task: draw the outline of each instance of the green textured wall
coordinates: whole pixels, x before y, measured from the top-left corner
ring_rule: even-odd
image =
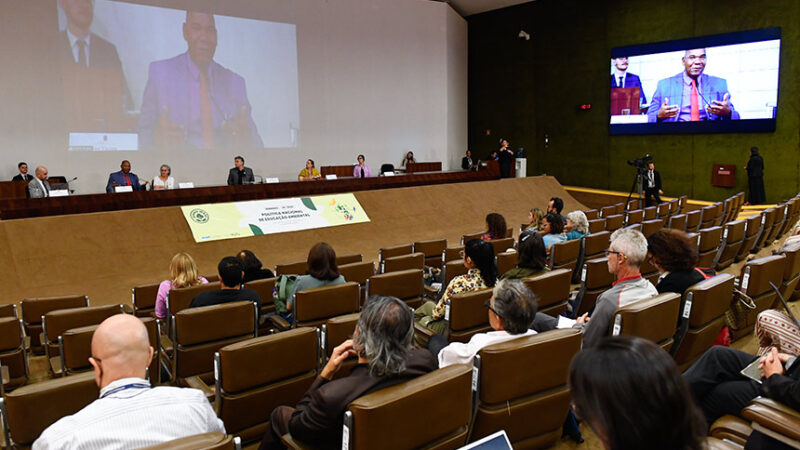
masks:
[[[775,202],[789,197],[800,191],[800,132],[798,68],[800,33],[800,2],[796,0],[710,0],[636,1],[542,0],[469,17],[469,144],[478,157],[486,156],[501,136],[510,139],[514,148],[524,147],[528,155],[528,175],[544,173],[555,176],[564,184],[628,191],[634,174],[625,161],[649,153],[654,156],[668,195],[687,195],[696,199],[719,200],[748,187],[744,167],[751,146],[759,146],[765,161],[765,181],[768,201]],[[610,50],[614,47],[778,26],[782,29],[779,106],[775,133],[622,136],[608,136],[608,73]],[[737,186],[733,189],[711,187],[711,173],[713,163],[737,164]],[[578,110],[577,105],[590,102],[594,108],[586,113]],[[531,34],[530,42],[517,37],[521,29]]]

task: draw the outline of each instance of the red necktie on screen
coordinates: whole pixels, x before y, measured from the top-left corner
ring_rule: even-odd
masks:
[[[131,184],[130,179],[128,174],[127,173],[123,175],[125,175],[126,183],[126,185],[131,186]]]
[[[690,97],[691,121],[699,121],[699,115],[698,94],[696,80],[691,80],[692,87]]]
[[[207,75],[201,71],[199,78],[200,78],[200,95],[201,111],[202,133],[204,148],[214,148],[214,135],[213,122],[208,88]]]

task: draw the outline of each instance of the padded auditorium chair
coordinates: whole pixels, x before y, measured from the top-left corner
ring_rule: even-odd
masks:
[[[19,318],[17,308],[17,304],[6,304],[4,305],[0,305],[0,318],[7,317]]]
[[[611,233],[607,231],[600,231],[602,232],[593,233],[588,235],[583,238],[584,244],[584,261],[602,256],[604,252],[609,246]]]
[[[768,234],[764,245],[766,246],[771,245],[778,236],[778,234],[783,227],[783,225],[786,219],[785,213],[787,208],[786,204],[782,204],[775,207],[775,210],[773,224]]]
[[[646,207],[643,211],[644,211],[643,221],[651,220],[656,219],[658,209],[655,205],[650,207]]]
[[[732,264],[744,241],[746,222],[743,220],[735,220],[726,223],[723,228],[722,243],[715,259],[714,268],[718,271],[725,269]]]
[[[551,246],[548,258],[548,265],[552,270],[564,268],[567,268],[571,273],[577,264],[581,246],[581,239],[575,239],[556,243]]]
[[[505,430],[514,448],[546,448],[556,443],[562,435],[562,428],[570,407],[571,397],[567,381],[569,365],[573,357],[581,349],[582,331],[575,329],[559,329],[531,336],[521,337],[485,347],[474,358],[473,386],[475,393],[474,416],[470,431],[470,441],[478,440],[500,430]]]
[[[784,246],[776,252],[786,256],[786,260],[784,268],[783,279],[779,288],[784,299],[789,300],[800,285],[800,242],[794,242]]]
[[[487,310],[484,304],[492,297],[492,288],[479,290],[450,296],[450,308],[446,310],[445,319],[449,329],[444,333],[449,342],[468,342],[473,335],[477,333],[492,331],[489,324]],[[414,323],[416,342],[427,345],[427,341],[436,332],[416,322]]]
[[[508,238],[496,239],[489,241],[492,245],[494,250],[495,255],[506,251],[510,249],[514,248],[514,237],[506,237]]]
[[[694,210],[686,213],[686,227],[685,232],[698,232],[700,228],[702,215],[702,210]]]
[[[587,220],[591,220],[596,219],[599,217],[599,211],[596,209],[591,209],[583,211],[587,219]]]
[[[320,344],[322,357],[320,363],[320,367],[324,367],[331,355],[335,347],[341,344],[347,340],[352,339],[356,325],[360,316],[360,312],[346,315],[334,317],[322,324],[320,338]],[[338,371],[335,373],[334,378],[347,376],[352,368],[357,362],[357,356],[352,356],[347,358]]]
[[[614,205],[609,205],[601,208],[600,213],[600,217],[604,218],[616,214],[616,206]]]
[[[670,217],[666,228],[675,229],[682,231],[685,231],[686,227],[687,220],[687,216],[684,214],[677,214]]]
[[[683,213],[684,215],[687,211],[688,203],[688,197],[687,195],[683,195],[678,198],[678,202],[679,204],[678,209],[679,213]]]
[[[99,325],[90,325],[70,329],[64,332],[59,338],[60,362],[60,372],[67,376],[86,371],[92,369],[88,359],[91,355],[91,342],[94,332]],[[148,378],[153,386],[160,383],[159,365],[160,357],[160,348],[159,344],[160,328],[158,321],[151,317],[140,318],[147,329],[150,345],[154,350],[153,359],[148,370]]]
[[[425,257],[423,253],[419,252],[417,253],[411,253],[404,255],[391,257],[382,259],[380,263],[380,273],[385,273],[411,269],[424,269],[425,263]]]
[[[606,230],[606,218],[599,218],[597,219],[593,219],[588,221],[588,229],[589,233],[597,233]]]
[[[353,254],[337,255],[335,259],[337,266],[347,264],[355,263],[363,261],[363,255],[359,253],[360,254]]]
[[[645,237],[648,237],[655,232],[662,229],[664,226],[664,219],[654,219],[652,220],[642,221],[642,232]]]
[[[472,407],[471,395],[472,367],[464,364],[457,364],[433,371],[409,381],[368,394],[352,401],[345,412],[343,438],[341,445],[342,450],[380,449],[385,450],[401,450],[419,448],[434,450],[459,448],[465,444],[469,427]],[[284,444],[291,449],[315,448],[297,441],[288,434],[281,437]],[[400,432],[401,428],[410,432]]]
[[[670,214],[670,207],[669,203],[662,203],[658,205],[657,210],[656,218],[659,219],[666,219]]]
[[[644,213],[643,209],[638,209],[634,210],[627,211],[626,219],[625,223],[627,226],[640,223],[643,221]]]
[[[476,232],[478,233],[473,233],[462,235],[461,240],[461,245],[465,245],[468,241],[475,239],[479,239],[487,232]]]
[[[518,263],[518,253],[514,251],[508,251],[506,252],[498,253],[495,258],[497,268],[498,276],[502,276],[504,274],[508,271],[516,267]]]
[[[660,274],[657,268],[651,263],[649,257],[642,262],[640,266],[640,270],[641,276],[651,282],[654,286],[658,284],[657,283]]]
[[[730,306],[733,294],[735,276],[727,273],[722,273],[714,277],[697,283],[686,290],[683,296],[683,304],[674,346],[671,352],[681,371],[685,370],[713,345],[721,330],[725,325],[725,312]]]
[[[534,277],[521,279],[525,284],[537,297],[537,311],[556,317],[565,313],[570,294],[571,271],[567,269],[557,269]]]
[[[338,267],[340,273],[346,281],[356,281],[359,285],[361,302],[363,303],[366,298],[366,283],[368,279],[376,273],[374,263],[370,261],[365,261],[361,262],[342,265]]]
[[[60,309],[83,307],[89,306],[89,300],[88,296],[82,295],[74,295],[72,296],[51,297],[43,298],[29,298],[22,300],[21,305],[22,320],[25,326],[26,335],[30,338],[30,349],[40,355],[43,351],[42,343],[40,338],[42,331],[42,317],[48,312]]]
[[[367,299],[371,295],[377,295],[394,296],[404,301],[411,307],[416,309],[423,303],[424,287],[423,271],[420,269],[411,269],[372,276],[367,282]]]
[[[413,252],[413,244],[402,244],[398,245],[380,248],[378,256],[378,268],[382,267],[383,263],[383,260],[393,257],[410,254]]]
[[[587,260],[584,264],[581,274],[581,285],[573,306],[574,308],[569,316],[573,318],[577,317],[591,310],[594,306],[599,295],[610,288],[615,280],[615,276],[608,271],[608,265],[607,257],[604,257]]]
[[[0,412],[3,424],[6,448],[29,448],[45,429],[63,417],[74,414],[98,398],[99,389],[95,381],[94,372],[48,380],[20,387],[12,392],[6,393],[0,401]]]
[[[606,217],[606,230],[612,232],[620,228],[622,228],[623,224],[624,216],[621,214],[611,215]]]
[[[45,347],[45,353],[50,361],[50,371],[56,376],[61,376],[60,365],[59,337],[67,330],[90,325],[98,325],[111,316],[124,313],[123,305],[104,305],[58,310],[49,312],[43,316],[43,343]]]
[[[771,283],[779,287],[782,281],[786,259],[786,255],[774,255],[755,259],[749,261],[742,267],[741,276],[738,280],[739,289],[752,299],[753,309],[747,309],[746,321],[740,329],[732,329],[734,340],[752,334],[757,316],[762,311],[773,307],[778,296],[769,284]],[[739,296],[739,300],[750,305],[750,301]]]
[[[432,267],[441,268],[442,264],[441,256],[443,251],[447,248],[447,239],[433,239],[435,240],[416,241],[411,245],[413,246],[412,250],[414,253],[419,252],[423,253],[425,257],[425,266]]]
[[[154,317],[156,298],[161,281],[156,283],[153,283],[135,286],[131,290],[132,298],[132,302],[134,313],[137,317]]]
[[[220,283],[218,282],[210,282],[206,284],[169,290],[167,294],[166,302],[167,310],[167,320],[182,310],[189,308],[192,300],[198,295],[203,292],[216,290],[220,290]]]
[[[763,220],[765,220],[763,215],[756,214],[746,219],[745,234],[742,245],[733,262],[738,262],[746,258],[752,251],[763,229]]]
[[[636,223],[625,227],[625,228],[634,230],[642,232],[642,227],[641,223]]]
[[[207,433],[185,437],[173,440],[157,445],[144,448],[140,450],[241,450],[241,437],[230,435],[226,436],[225,434],[218,432]]]
[[[26,341],[24,331],[24,327],[21,320],[14,317],[2,317],[0,320],[0,366],[4,370],[2,386],[4,390],[9,390],[25,384],[28,380],[30,374],[25,345]]]
[[[462,259],[457,260],[449,261],[443,266],[441,277],[442,281],[441,289],[440,293],[443,293],[449,284],[451,280],[457,276],[466,274],[467,270]]]
[[[272,316],[268,318],[275,323],[276,327],[282,330],[298,327],[317,327],[330,318],[342,315],[351,314],[358,311],[360,307],[360,289],[357,282],[350,281],[342,284],[324,286],[300,291],[295,294],[294,307],[291,312],[293,320],[291,324],[279,316]]]
[[[308,269],[307,260],[303,260],[301,261],[296,261],[287,263],[277,264],[274,271],[275,276],[296,274],[301,275],[306,273]]]
[[[769,398],[759,396],[752,400],[741,412],[741,417],[730,415],[726,415],[716,420],[710,428],[710,434],[719,439],[725,439],[741,446],[745,445],[752,432],[756,430],[765,435],[777,440],[786,445],[780,448],[800,448],[800,412]]]
[[[716,226],[700,229],[700,240],[698,246],[698,261],[696,266],[701,267],[712,267],[721,244],[721,240],[723,232],[722,227]]]
[[[170,352],[162,352],[162,365],[170,377],[170,384],[187,385],[194,382],[191,377],[200,376],[202,380],[210,382],[212,378],[214,353],[224,346],[255,337],[257,333],[258,321],[255,302],[241,301],[216,305],[192,308],[181,311],[171,317],[171,336],[172,348]]]
[[[256,291],[262,301],[261,312],[261,316],[265,316],[268,314],[276,312],[273,300],[272,302],[275,283],[278,277],[272,277],[274,278],[261,279],[248,282],[244,284],[244,288]]]
[[[668,215],[671,216],[675,215],[680,213],[680,206],[679,199],[673,199],[668,202]]]
[[[714,224],[719,215],[721,215],[721,204],[715,203],[715,204],[706,206],[701,209],[701,214],[700,229],[708,228],[714,226]]]
[[[625,204],[624,202],[620,202],[612,206],[616,207],[615,208],[615,213],[619,215],[621,215],[624,213],[625,209]]]
[[[755,253],[757,252],[769,244],[768,239],[767,239],[773,226],[777,214],[777,210],[775,207],[766,209],[761,213],[762,217],[762,223],[761,221],[762,230],[751,251],[751,252]]]
[[[458,260],[462,259],[461,252],[464,251],[464,246],[463,245],[459,246],[453,247],[448,247],[443,251],[441,256],[443,264],[451,261]]]
[[[609,335],[615,336],[620,335],[626,335],[635,336],[647,339],[662,347],[665,351],[669,352],[674,342],[681,300],[681,295],[674,293],[663,293],[654,297],[640,300],[618,308],[610,325]]]
[[[320,354],[318,330],[314,328],[300,327],[289,331],[246,340],[220,348],[214,355],[215,378],[215,407],[218,417],[223,420],[227,432],[241,437],[244,444],[259,441],[270,428],[270,413],[279,405],[295,405],[301,399],[318,375]]]
[[[790,229],[797,221],[797,211],[800,206],[800,202],[797,198],[793,198],[786,203],[784,215],[785,215],[785,219],[781,228],[778,233],[778,238],[781,237],[790,230]]]

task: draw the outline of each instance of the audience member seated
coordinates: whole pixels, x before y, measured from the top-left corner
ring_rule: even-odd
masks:
[[[547,262],[547,256],[542,236],[536,230],[527,230],[520,235],[517,246],[518,263],[516,268],[511,269],[501,276],[504,279],[518,279],[532,277],[548,271]]]
[[[46,167],[42,166],[37,166],[35,170],[35,176],[27,185],[28,194],[30,198],[42,198],[49,197],[51,188],[49,182],[47,181],[48,175],[48,171]]]
[[[33,176],[28,173],[28,166],[26,162],[21,162],[17,164],[19,173],[12,178],[12,181],[32,181]]]
[[[107,194],[115,192],[115,188],[121,186],[131,186],[133,191],[143,191],[148,183],[141,184],[137,175],[131,172],[131,163],[127,160],[123,160],[120,165],[121,171],[110,173],[106,189]]]
[[[251,184],[255,182],[255,177],[251,168],[244,166],[245,161],[242,156],[236,156],[234,160],[234,167],[229,170],[229,175],[227,181],[227,185],[236,185]]]
[[[800,364],[797,357],[779,352],[774,347],[760,360],[759,367],[763,371],[760,383],[744,376],[740,372],[759,358],[727,346],[713,346],[684,373],[684,377],[705,415],[709,425],[725,414],[739,415],[741,411],[751,400],[760,395],[785,404],[792,408],[800,410]]]
[[[149,344],[147,329],[139,319],[132,315],[120,314],[111,317],[102,322],[93,334],[90,360],[100,392],[99,398],[73,415],[64,417],[46,429],[34,443],[33,449],[70,448],[125,449],[146,447],[188,436],[210,432],[226,433],[223,423],[216,415],[203,392],[194,389],[164,386],[151,387],[145,376],[153,356],[153,349]]]
[[[262,263],[251,250],[241,250],[236,256],[241,260],[244,267],[244,272],[243,283],[247,283],[255,280],[266,279],[274,277],[273,272],[267,268],[262,268]]]
[[[463,170],[477,170],[478,166],[476,161],[472,158],[471,150],[467,149],[465,155],[462,159],[461,166]]]
[[[606,449],[618,449],[701,450],[705,448],[705,430],[701,414],[671,357],[655,344],[645,339],[629,336],[619,336],[601,339],[597,346],[582,350],[572,360],[569,372],[569,384],[573,400],[573,411],[576,417],[589,425]]]
[[[359,154],[357,158],[357,163],[354,167],[353,176],[357,178],[365,178],[372,177],[371,171],[369,166],[365,162],[365,158],[363,154]]]
[[[552,197],[549,202],[545,213],[554,213],[560,215],[562,219],[562,223],[566,224],[567,218],[561,214],[564,207],[564,203],[562,198],[557,197]]]
[[[492,150],[492,151],[489,156],[489,160],[493,160],[495,161],[499,160],[498,150]]]
[[[302,399],[295,407],[280,406],[271,413],[271,430],[265,434],[261,449],[283,448],[279,438],[288,432],[296,439],[317,448],[336,448],[342,441],[343,417],[349,403],[362,396],[412,379],[436,369],[436,360],[427,349],[412,349],[413,329],[411,312],[405,302],[393,297],[372,296],[361,311],[352,340],[348,340],[336,347],[327,363]],[[358,364],[353,368],[348,376],[331,380],[346,359],[352,355],[358,357]]]
[[[171,177],[171,166],[164,164],[160,168],[160,175],[155,177],[152,181],[152,190],[156,190],[175,189],[175,181],[173,177]]]
[[[541,223],[540,227],[547,253],[549,253],[553,244],[566,241],[567,237],[563,233],[564,223],[560,214],[550,212],[546,214]]]
[[[545,215],[544,211],[539,208],[532,208],[529,212],[529,222],[525,229],[526,230],[534,230],[538,231],[541,225],[541,221]]]
[[[321,179],[321,175],[318,169],[315,168],[315,164],[313,160],[309,159],[305,163],[305,168],[299,173],[298,178],[299,181],[306,181],[319,180]]]
[[[763,355],[767,353],[771,347],[777,348],[779,352],[795,356],[800,355],[800,330],[795,322],[786,314],[773,309],[769,309],[759,313],[755,326],[755,335],[759,344],[758,354]]]
[[[608,256],[608,270],[616,279],[611,288],[604,292],[597,298],[594,311],[590,317],[587,313],[578,318],[573,327],[584,329],[583,348],[595,346],[603,337],[608,335],[610,324],[614,314],[618,308],[659,294],[656,288],[646,279],[641,276],[640,266],[647,256],[647,239],[637,230],[624,228],[616,230],[612,235],[609,248],[606,252]],[[542,313],[537,313],[533,328],[539,332],[555,329],[558,322],[557,319]]]
[[[648,239],[648,248],[650,255],[650,261],[658,270],[660,274],[656,288],[659,293],[670,292],[682,294],[691,286],[705,279],[704,275],[699,271],[695,269],[698,257],[695,247],[685,233],[679,230],[671,229],[662,229],[652,234]]]
[[[588,221],[585,214],[581,211],[577,210],[567,214],[567,222],[565,226],[565,235],[567,240],[581,239],[588,234]]]
[[[454,277],[450,282],[438,303],[427,301],[415,311],[415,321],[439,334],[443,334],[447,327],[444,319],[446,307],[452,295],[479,290],[494,286],[497,278],[497,270],[493,248],[490,243],[477,239],[472,239],[466,243],[463,253],[464,266],[469,270],[466,274]]]
[[[497,239],[502,239],[506,237],[507,231],[506,221],[502,215],[495,213],[489,213],[485,219],[488,231],[479,238],[484,241],[489,241]]]
[[[408,151],[406,155],[401,162],[400,167],[401,169],[405,170],[408,163],[416,163],[413,152],[412,151]]]
[[[307,274],[298,277],[295,283],[291,294],[286,305],[287,310],[292,311],[294,299],[296,293],[301,291],[325,286],[342,284],[345,283],[345,279],[339,272],[336,262],[336,255],[334,249],[328,244],[323,241],[314,245],[310,250],[307,259]]]
[[[198,271],[195,261],[188,253],[180,252],[173,256],[170,265],[170,279],[162,281],[158,290],[155,305],[155,313],[158,318],[165,318],[167,314],[166,298],[170,290],[199,285],[209,283],[204,277],[198,275]]]
[[[440,368],[455,364],[473,364],[474,357],[483,347],[524,336],[536,334],[530,327],[536,314],[537,304],[536,296],[519,280],[499,280],[494,288],[492,296],[486,304],[489,323],[494,331],[474,334],[467,343],[454,342],[449,344],[444,335],[438,334],[434,335],[429,339],[428,348],[437,359]]]
[[[218,265],[218,270],[220,286],[219,290],[201,292],[190,302],[190,307],[198,307],[207,306],[239,301],[253,301],[257,306],[257,310],[260,315],[261,307],[261,300],[257,292],[251,289],[245,289],[241,287],[244,275],[244,265],[237,257],[229,256],[223,258]]]

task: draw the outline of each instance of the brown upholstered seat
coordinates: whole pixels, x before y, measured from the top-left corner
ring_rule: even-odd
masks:
[[[356,263],[363,261],[363,255],[359,253],[360,254],[353,254],[337,255],[335,259],[337,266],[340,265]]]
[[[37,353],[43,351],[40,335],[42,331],[42,317],[48,312],[61,309],[81,307],[85,307],[89,305],[89,301],[88,296],[82,295],[67,296],[40,298],[30,298],[22,300],[21,305],[22,318],[27,336],[29,336],[31,341],[31,349]]]
[[[599,231],[601,232],[592,233],[584,237],[584,261],[598,257],[603,255],[604,251],[609,247],[611,233],[607,231]]]
[[[462,259],[456,259],[458,260],[449,261],[443,266],[442,273],[442,293],[446,289],[452,279],[460,275],[466,274],[467,270]]]
[[[616,213],[616,206],[614,205],[609,205],[602,207],[600,211],[600,217],[607,217],[611,215],[615,215]]]
[[[368,279],[376,273],[374,263],[370,261],[362,261],[364,262],[353,263],[339,266],[338,268],[340,273],[346,281],[353,281],[358,283],[360,288],[360,293],[362,304],[366,297],[366,284]]]
[[[413,252],[413,244],[402,244],[393,246],[385,247],[379,249],[378,261],[379,267],[384,259],[409,254]]]
[[[658,205],[657,210],[656,218],[661,219],[665,219],[670,213],[670,205],[667,203],[662,203]]]
[[[625,228],[634,230],[642,232],[642,227],[641,223],[635,223],[625,227]]]
[[[675,346],[672,351],[676,364],[683,370],[687,368],[712,346],[721,330],[725,325],[725,312],[730,306],[733,294],[734,284],[734,278],[732,274],[722,273],[716,276],[698,283],[688,288],[683,295],[684,304],[681,310],[681,317],[678,331],[675,336]]]
[[[556,269],[567,268],[571,273],[577,264],[581,246],[581,240],[577,239],[554,243],[550,248],[550,252],[548,260],[548,266],[552,269]]]
[[[762,230],[753,247],[755,253],[769,244],[768,238],[775,221],[777,214],[777,208],[766,208],[762,213]]]
[[[664,293],[654,297],[637,301],[618,308],[610,325],[609,334],[614,336],[619,335],[629,335],[648,339],[660,346],[666,351],[670,351],[674,342],[673,337],[676,332],[676,326],[679,314],[681,296],[675,293]]]
[[[685,231],[690,232],[698,232],[700,228],[701,224],[702,214],[702,210],[694,210],[686,213],[686,227]]]
[[[566,309],[569,298],[570,292],[571,271],[567,269],[556,269],[534,277],[522,279],[525,284],[537,297],[537,307],[538,311],[555,317],[564,313]]]
[[[161,283],[157,282],[158,283],[153,283],[136,286],[132,288],[132,301],[134,313],[137,317],[151,317],[155,312],[156,297]]]
[[[624,216],[621,214],[616,214],[605,217],[606,221],[606,225],[605,230],[612,232],[623,227]]]
[[[317,327],[330,318],[351,313],[358,312],[360,305],[360,292],[358,283],[351,281],[342,284],[325,286],[317,288],[303,290],[296,293],[292,314],[294,318],[293,327]]]
[[[447,247],[447,239],[433,239],[435,240],[417,241],[413,243],[413,252],[420,252],[424,254],[425,258],[425,265],[429,267],[434,267],[441,268],[442,264],[441,257],[442,253]]]
[[[644,211],[643,221],[651,220],[657,218],[657,213],[658,209],[655,205],[650,207],[646,207],[643,211]]]
[[[419,307],[422,303],[424,291],[424,286],[423,271],[420,269],[405,270],[372,276],[367,282],[367,298],[371,295],[380,295],[393,296],[405,301],[410,307],[415,308]]]
[[[604,257],[587,260],[584,264],[581,274],[581,286],[575,304],[577,311],[573,311],[572,317],[577,317],[591,310],[594,306],[599,295],[606,290],[610,288],[615,278],[613,274],[609,273],[607,258]]]
[[[589,233],[597,233],[606,230],[606,218],[599,218],[597,219],[593,219],[588,221],[588,227]]]
[[[732,264],[743,243],[745,235],[745,230],[746,222],[743,220],[735,220],[725,223],[723,230],[722,243],[716,259],[715,270],[721,270]]]
[[[650,235],[664,227],[664,219],[660,219],[647,220],[642,222],[642,233],[645,237],[649,237]]]
[[[679,202],[678,211],[681,213],[685,213],[687,212],[688,202],[688,196],[684,195],[678,198],[678,204]]]
[[[680,211],[680,206],[679,199],[673,199],[668,202],[668,211],[669,211],[668,215],[671,216],[679,213]]]
[[[0,320],[0,366],[8,369],[8,380],[3,382],[3,389],[8,390],[22,385],[27,382],[29,375],[29,369],[27,356],[25,348],[25,340],[24,327],[21,320],[14,317],[2,317]]]
[[[599,211],[596,209],[591,209],[583,211],[587,219],[587,220],[591,220],[596,219],[599,217]]]
[[[93,372],[39,382],[21,387],[5,395],[0,406],[4,418],[6,443],[11,442],[15,445],[27,447],[31,445],[45,429],[63,417],[77,412],[98,398],[99,391]]]
[[[742,411],[743,417],[751,421],[751,425],[753,429],[794,448],[800,448],[800,412],[776,401],[765,397],[757,397],[746,407]]]
[[[734,260],[734,262],[738,262],[746,258],[754,247],[758,238],[762,232],[763,227],[761,222],[765,219],[763,213],[760,215],[756,214],[746,219],[745,236],[741,247]]]
[[[771,245],[777,237],[783,226],[786,219],[787,204],[781,204],[774,208],[775,212],[774,215],[773,224],[770,230],[764,243],[764,247],[765,246]]]
[[[211,282],[194,286],[168,290],[166,305],[167,303],[167,319],[179,312],[185,309],[189,308],[192,300],[198,295],[203,292],[221,289],[220,288],[220,282]]]
[[[331,355],[334,348],[349,339],[352,339],[357,322],[360,316],[360,312],[346,315],[334,317],[326,321],[321,328],[320,342],[322,358],[320,367],[323,367]],[[353,356],[348,358],[334,375],[334,378],[347,376],[352,368],[357,362],[357,358]]]
[[[518,262],[518,253],[514,251],[508,251],[506,252],[498,253],[496,256],[496,263],[498,275],[503,275],[508,271],[516,267]]]
[[[493,246],[495,255],[506,251],[514,247],[514,237],[508,237],[506,238],[498,239],[494,239],[488,242]]]
[[[454,260],[458,260],[462,259],[461,253],[464,249],[463,245],[459,246],[453,247],[448,247],[443,251],[441,255],[443,264]]]
[[[11,304],[0,305],[0,317],[8,317],[19,318],[17,308],[17,304],[13,303]]]
[[[161,444],[144,448],[140,450],[241,450],[241,440],[238,436],[228,435],[218,432],[211,432],[202,434],[190,436],[165,442]]]
[[[213,367],[213,354],[221,347],[256,336],[258,323],[255,302],[241,301],[216,305],[185,309],[171,317],[172,326],[171,330],[173,347],[172,356],[162,352],[162,360],[168,371],[171,382],[181,384],[187,377],[200,376],[210,380]]]
[[[286,332],[246,340],[220,348],[214,356],[214,363],[216,367],[216,392],[215,401],[218,417],[223,420],[227,432],[241,437],[245,444],[261,439],[270,426],[270,412],[279,405],[295,405],[309,388],[317,375],[320,355],[318,331],[314,328],[300,327]]]
[[[475,239],[479,239],[486,233],[484,230],[483,232],[479,232],[462,235],[461,240],[461,245],[464,245],[471,240]]]
[[[717,226],[713,226],[708,228],[704,228],[699,231],[700,235],[700,239],[698,249],[698,261],[696,265],[699,267],[712,267],[720,246],[723,232],[722,227]]]
[[[261,316],[264,316],[275,311],[275,306],[273,300],[272,302],[274,288],[277,277],[256,280],[245,283],[244,288],[256,291],[262,301],[261,312]]]
[[[475,357],[475,366],[478,370],[477,397],[474,420],[471,426],[470,440],[474,441],[500,430],[505,430],[514,448],[545,448],[557,442],[562,433],[562,426],[569,410],[571,398],[567,382],[568,370],[571,359],[581,348],[582,333],[576,329],[561,329],[515,339],[485,347]]]
[[[800,207],[800,203],[797,198],[791,198],[785,205],[785,211],[784,213],[785,219],[776,237],[776,239],[781,237],[790,230],[791,227],[794,226],[797,221],[797,217],[798,207]]]
[[[50,358],[54,358],[50,366],[52,372],[56,375],[60,375],[60,360],[59,337],[67,330],[80,327],[99,324],[106,319],[114,315],[124,313],[123,305],[102,305],[58,310],[49,312],[44,315],[43,322],[43,331],[44,341],[43,343],[46,347],[46,355]]]
[[[687,216],[684,214],[677,214],[669,217],[669,221],[666,227],[668,228],[675,229],[682,231],[686,231],[687,220]]]
[[[487,310],[484,306],[485,302],[492,296],[492,288],[479,290],[450,296],[450,306],[445,316],[448,328],[445,334],[450,342],[468,342],[474,334],[491,331],[489,323]],[[436,333],[415,321],[416,342],[427,345],[427,340]]]
[[[756,309],[748,310],[746,323],[742,328],[732,329],[734,338],[738,339],[752,333],[757,316],[760,312],[773,307],[778,296],[770,285],[770,282],[779,288],[782,281],[786,259],[786,255],[774,255],[748,261],[742,268],[739,284],[739,289],[752,298]]]
[[[636,210],[631,210],[627,212],[627,216],[626,225],[630,225],[640,223],[643,221],[644,213],[643,209],[634,209]]]
[[[649,259],[645,259],[640,266],[640,270],[641,276],[651,282],[655,286],[657,283],[660,274],[657,267],[651,263]]]
[[[721,211],[721,203],[715,203],[715,204],[706,206],[701,209],[700,229],[708,228],[714,226],[715,221],[718,216],[718,211]]]
[[[690,242],[694,251],[698,251],[699,246],[700,234],[696,232],[687,232],[686,235]]]
[[[411,269],[423,269],[425,265],[425,257],[423,253],[420,252],[416,253],[411,253],[404,255],[381,259],[381,273],[385,273]]]
[[[287,263],[277,264],[275,267],[274,274],[277,276],[288,274],[286,275],[292,274],[301,275],[306,273],[308,269],[307,260],[300,261],[296,261]]]
[[[790,299],[800,284],[800,242],[794,242],[784,246],[778,252],[784,254],[786,258],[782,282],[780,286],[781,294],[786,300]]]

